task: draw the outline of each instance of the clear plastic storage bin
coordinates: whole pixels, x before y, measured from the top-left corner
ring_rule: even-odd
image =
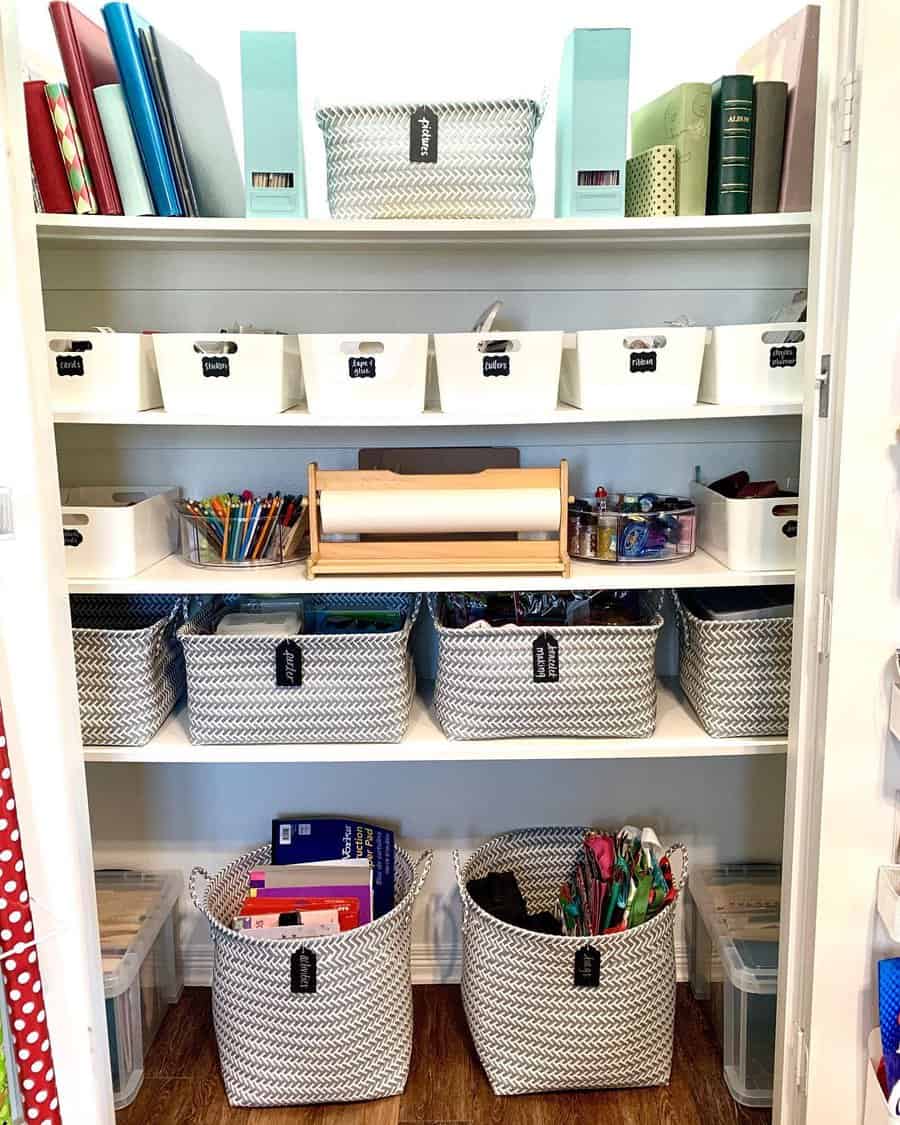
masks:
[[[109,413],[115,411],[141,411],[161,407],[162,400],[151,334],[121,333],[96,329],[84,332],[46,332],[46,338],[52,409],[57,412]]]
[[[598,513],[590,499],[577,500],[569,504],[567,520],[568,536],[568,552],[570,557],[592,561],[630,563],[669,561],[689,557],[694,554],[696,521],[694,503],[670,497],[645,511],[621,511],[614,508]]]
[[[177,963],[175,935],[175,907],[183,884],[179,872],[154,873],[114,870],[95,872],[107,1022],[115,1109],[121,1109],[135,1100],[143,1079],[143,1063],[169,1005],[178,1002],[182,989],[182,980]]]
[[[701,1001],[722,1042],[724,1078],[735,1101],[746,1106],[771,1106],[774,1080],[774,1061],[781,867],[774,864],[727,864],[692,871],[685,908],[689,947],[690,982],[693,995]]]

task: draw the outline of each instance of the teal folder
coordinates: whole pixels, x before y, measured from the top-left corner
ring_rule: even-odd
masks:
[[[244,168],[247,217],[264,217],[306,218],[307,214],[306,190],[302,135],[299,109],[296,35],[292,32],[240,31],[244,144]]]
[[[556,161],[556,217],[619,217],[624,215],[626,147],[628,119],[628,91],[630,56],[630,29],[576,29],[569,36],[565,45],[561,67],[557,116]]]

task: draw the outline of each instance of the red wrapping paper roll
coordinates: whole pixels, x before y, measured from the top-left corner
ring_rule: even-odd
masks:
[[[0,710],[0,949],[7,952],[1,965],[9,1013],[12,1038],[26,1125],[61,1125],[61,1116],[50,1042],[46,1021],[38,953],[34,943],[33,922],[2,714]]]

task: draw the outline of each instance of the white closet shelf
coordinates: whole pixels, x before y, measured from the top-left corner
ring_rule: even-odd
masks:
[[[70,578],[70,593],[108,594],[180,593],[187,594],[246,593],[416,592],[473,590],[628,589],[655,589],[715,586],[721,587],[787,584],[794,582],[794,570],[751,572],[730,570],[698,547],[694,556],[677,561],[611,565],[574,560],[569,578],[551,575],[487,574],[356,576],[322,576],[308,580],[305,562],[276,567],[248,568],[208,568],[193,566],[172,555],[132,577],[115,579],[95,578]]]
[[[698,403],[684,408],[644,406],[632,408],[611,408],[599,414],[560,404],[554,412],[538,416],[523,414],[487,418],[482,415],[462,415],[430,410],[411,416],[373,418],[337,416],[325,417],[311,415],[305,407],[296,407],[280,414],[257,417],[243,415],[221,418],[197,414],[180,415],[167,413],[164,409],[106,414],[57,413],[53,420],[58,424],[168,426],[353,428],[387,428],[501,426],[697,420],[786,416],[800,416],[802,409],[801,404],[771,404],[725,405]]]
[[[537,244],[604,243],[617,246],[626,245],[732,248],[750,243],[760,248],[802,247],[808,244],[811,216],[808,212],[737,216],[694,216],[626,219],[571,219],[537,218],[504,221],[486,220],[374,220],[370,221],[226,219],[64,215],[41,214],[35,217],[37,236],[41,242],[92,242],[165,243],[171,245],[276,244],[286,246],[325,246],[415,244],[431,246],[449,244]]]
[[[787,741],[779,738],[716,739],[708,736],[672,682],[659,681],[657,725],[652,737],[635,739],[549,738],[455,741],[446,739],[424,697],[416,695],[406,736],[400,743],[326,743],[291,745],[251,745],[193,746],[188,738],[184,708],[169,717],[154,739],[143,747],[84,747],[86,762],[193,763],[240,763],[445,761],[662,758],[679,757],[728,757],[785,754]]]

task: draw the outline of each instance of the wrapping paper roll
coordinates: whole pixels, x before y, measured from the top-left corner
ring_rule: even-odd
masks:
[[[319,498],[323,534],[428,534],[486,532],[546,532],[558,530],[560,521],[560,494],[558,489],[548,488],[524,489],[466,489],[409,491],[393,490],[323,490]]]

